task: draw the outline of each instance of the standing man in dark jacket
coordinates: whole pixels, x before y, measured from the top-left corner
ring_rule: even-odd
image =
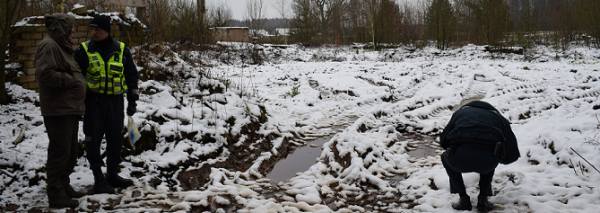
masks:
[[[487,102],[478,101],[474,101],[467,104],[454,113],[452,117],[440,136],[440,140],[442,148],[446,149],[441,158],[443,164],[449,176],[451,193],[458,193],[460,197],[460,201],[452,206],[455,210],[472,210],[470,198],[467,194],[462,176],[462,173],[469,172],[476,172],[480,174],[480,178],[479,183],[480,193],[478,197],[477,209],[484,212],[493,210],[494,206],[488,201],[487,197],[493,195],[493,193],[491,185],[495,169],[499,163],[509,164],[517,160],[520,156],[515,135],[512,131],[508,120],[501,116],[500,112]]]
[[[73,48],[71,42],[71,36],[74,32],[74,17],[59,13],[45,16],[45,25],[49,34],[43,39],[37,47],[35,55],[36,78],[38,79],[41,110],[49,140],[48,149],[48,157],[46,166],[47,172],[47,194],[51,208],[77,207],[80,202],[70,199],[83,197],[85,193],[77,192],[71,187],[69,176],[75,167],[79,148],[78,141],[79,120],[85,111],[84,101],[85,97],[85,81],[80,69],[73,57]]]
[[[93,172],[95,182],[93,187],[94,193],[115,193],[114,187],[124,188],[134,185],[132,180],[123,178],[118,175],[119,165],[122,161],[121,152],[123,141],[122,133],[124,118],[124,93],[128,101],[127,114],[131,116],[136,112],[136,102],[139,97],[137,84],[138,80],[138,73],[129,49],[121,42],[115,40],[110,36],[111,26],[111,18],[107,16],[96,16],[90,23],[93,39],[83,43],[75,52],[75,58],[85,77],[87,86],[87,90],[85,102],[86,109],[84,119],[84,128],[87,156],[91,168]],[[106,138],[107,171],[106,178],[100,168],[105,165],[100,154],[100,148],[103,136]]]

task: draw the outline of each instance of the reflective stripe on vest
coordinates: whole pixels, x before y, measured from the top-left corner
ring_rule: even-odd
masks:
[[[112,95],[117,95],[125,93],[128,89],[125,81],[123,60],[123,54],[125,46],[124,42],[120,42],[120,52],[115,51],[108,61],[108,65],[107,67],[99,52],[89,52],[88,48],[90,40],[81,44],[89,59],[89,65],[85,76],[88,89],[93,92],[96,93]],[[114,57],[118,55],[118,57]]]

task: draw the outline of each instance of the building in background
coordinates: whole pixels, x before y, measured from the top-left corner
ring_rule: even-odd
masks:
[[[219,42],[219,41],[228,42],[249,42],[251,41],[250,36],[250,29],[247,27],[219,27],[215,28],[211,28],[210,31],[211,29],[213,35],[214,41]]]

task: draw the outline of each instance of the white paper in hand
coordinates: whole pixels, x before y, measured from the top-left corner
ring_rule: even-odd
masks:
[[[127,126],[129,142],[135,151],[135,144],[139,139],[141,136],[138,130],[132,117],[130,116],[128,116],[128,122]]]

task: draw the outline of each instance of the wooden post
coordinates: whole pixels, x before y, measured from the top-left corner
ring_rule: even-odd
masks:
[[[199,33],[200,39],[200,43],[204,43],[206,42],[205,39],[206,38],[204,30],[205,28],[205,12],[206,14],[205,0],[197,0],[198,16]]]
[[[143,23],[147,25],[148,23],[146,12],[146,7],[136,7],[136,17]]]
[[[56,12],[60,13],[64,13],[64,4],[65,0],[58,0],[57,6],[57,10]]]
[[[198,0],[199,20],[201,21],[198,23],[202,24],[204,23],[205,15],[206,11],[205,0]]]

